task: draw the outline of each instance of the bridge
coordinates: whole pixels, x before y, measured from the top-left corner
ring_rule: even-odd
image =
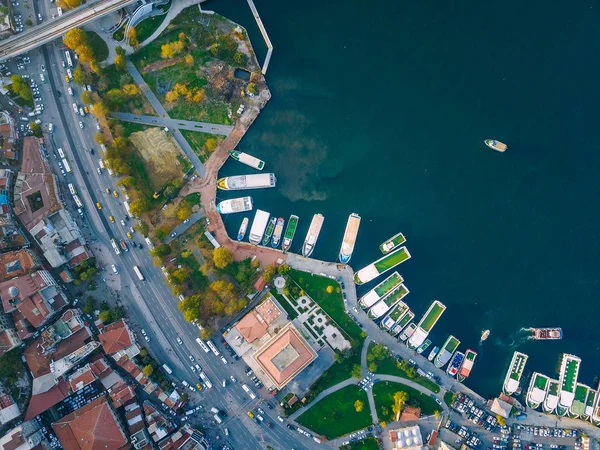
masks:
[[[0,42],[0,61],[6,60],[35,48],[51,41],[63,35],[70,30],[74,28],[83,26],[85,23],[116,11],[139,0],[90,0],[85,4],[77,8],[64,13],[63,15],[53,20],[49,20],[35,26],[29,28],[23,32],[1,41]]]

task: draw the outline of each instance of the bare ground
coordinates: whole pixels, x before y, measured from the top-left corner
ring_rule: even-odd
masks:
[[[177,158],[180,152],[172,137],[163,131],[162,128],[153,127],[144,131],[132,133],[130,137],[131,141],[139,151],[145,162],[149,176],[156,190],[157,189],[175,178],[181,177],[181,168]]]

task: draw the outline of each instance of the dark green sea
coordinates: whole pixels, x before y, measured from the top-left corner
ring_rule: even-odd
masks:
[[[358,212],[363,219],[351,265],[357,270],[380,256],[378,245],[399,230],[405,234],[412,259],[399,267],[410,293],[405,299],[419,317],[435,298],[449,307],[430,337],[439,346],[450,332],[462,340],[461,349],[474,348],[480,353],[467,384],[485,396],[498,394],[513,350],[517,349],[530,355],[525,374],[535,370],[554,376],[560,352],[577,353],[583,360],[579,379],[589,385],[600,372],[598,301],[599,297],[600,215],[599,199],[600,138],[597,134],[600,72],[599,6],[596,1],[564,2],[439,2],[308,0],[300,2],[254,0],[275,48],[266,77],[273,97],[242,142],[240,148],[262,159],[278,178],[277,189],[253,191],[255,206],[277,216],[300,215],[300,223],[293,250],[299,251],[313,213],[323,213],[326,219],[313,257],[335,261],[349,213]],[[267,51],[245,0],[217,0],[204,5],[246,26],[261,62]],[[562,326],[565,337],[562,341],[527,341],[521,327]],[[504,155],[488,149],[481,141],[491,137],[509,144]],[[221,170],[222,175],[250,173],[251,169],[231,161]],[[243,217],[231,216],[225,218],[230,235],[235,235]],[[493,331],[482,347],[477,346],[482,329]],[[373,283],[358,290],[361,296]]]

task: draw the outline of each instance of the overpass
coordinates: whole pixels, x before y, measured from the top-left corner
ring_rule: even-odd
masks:
[[[4,40],[0,41],[0,61],[6,60],[49,42],[63,35],[70,30],[74,28],[83,26],[85,23],[118,10],[139,0],[90,0],[85,4],[75,9],[68,11],[61,16],[53,20],[48,20],[38,25],[32,27],[21,33]]]

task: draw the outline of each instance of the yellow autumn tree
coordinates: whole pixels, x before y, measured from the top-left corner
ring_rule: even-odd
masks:
[[[192,55],[190,54],[189,54],[185,56],[185,61],[187,65],[192,66],[194,62],[194,59]]]
[[[179,96],[176,91],[170,91],[166,94],[165,98],[167,102],[175,102],[178,98]]]
[[[202,89],[198,89],[194,94],[192,100],[193,102],[198,103],[202,102],[204,100],[205,96],[204,92]]]
[[[127,84],[122,87],[123,92],[128,95],[131,96],[137,95],[139,91],[137,85],[132,83],[131,84]]]
[[[133,27],[131,27],[128,32],[127,34],[127,38],[129,41],[130,45],[134,47],[134,48],[139,46],[139,43],[136,29]]]

